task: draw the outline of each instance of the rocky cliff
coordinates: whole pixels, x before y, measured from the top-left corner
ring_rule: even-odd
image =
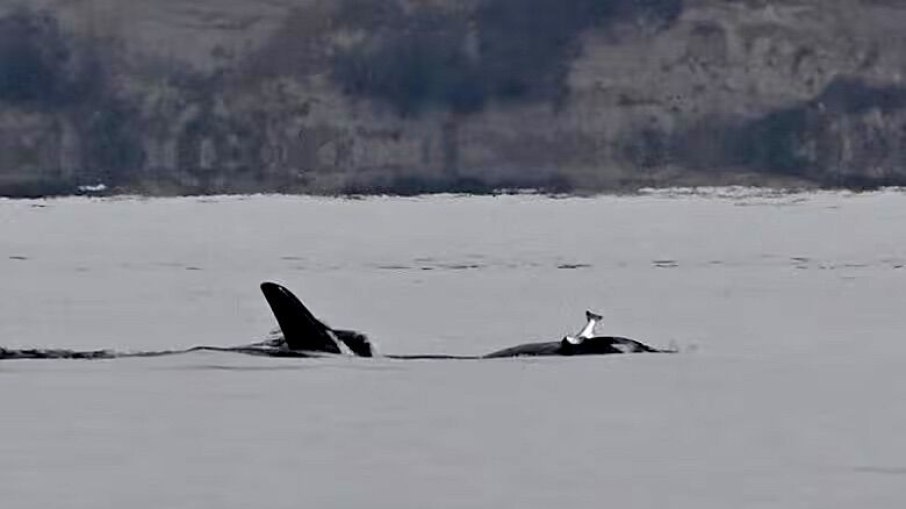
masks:
[[[906,31],[906,1],[891,0],[321,0],[35,0],[23,3],[0,0],[0,196],[68,192],[83,184],[104,183],[116,190],[160,193],[280,191],[318,193],[476,191],[507,187],[594,191],[654,185],[723,184],[868,186],[906,183]]]

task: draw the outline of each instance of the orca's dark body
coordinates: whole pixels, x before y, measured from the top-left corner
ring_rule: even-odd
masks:
[[[525,356],[563,356],[586,355],[600,355],[649,352],[651,353],[664,352],[632,339],[612,336],[598,336],[586,339],[579,344],[574,344],[564,340],[558,341],[522,344],[485,355],[484,358],[495,358]]]
[[[341,344],[349,348],[355,355],[363,357],[373,357],[372,348],[365,335],[352,330],[336,330],[332,329],[316,318],[299,299],[286,288],[275,283],[266,282],[261,284],[261,289],[281,329],[286,348],[295,351],[304,351],[343,354]]]
[[[261,283],[261,289],[283,333],[285,350],[296,352],[308,352],[314,355],[342,353],[344,345],[356,356],[369,357],[375,356],[375,351],[365,335],[354,331],[332,329],[316,318],[295,295],[283,286],[270,282]],[[383,355],[388,358],[403,359],[482,359],[533,356],[556,356],[597,355],[652,352],[665,352],[629,338],[606,336],[584,338],[579,344],[565,340],[522,344],[480,356],[424,355]],[[274,347],[280,346],[278,341],[270,345]]]

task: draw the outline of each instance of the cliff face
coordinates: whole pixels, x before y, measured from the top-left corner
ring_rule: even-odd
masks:
[[[502,186],[600,190],[649,185],[744,183],[776,184],[875,185],[906,183],[906,32],[906,3],[895,0],[680,0],[622,1],[474,0],[470,2],[347,0],[34,0],[25,9],[0,0],[0,195],[63,192],[76,185],[100,182],[123,189],[160,193],[257,191],[334,192],[478,190]]]

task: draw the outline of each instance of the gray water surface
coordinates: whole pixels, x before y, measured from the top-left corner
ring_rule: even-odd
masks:
[[[263,338],[275,324],[256,286],[264,279],[284,282],[330,325],[366,330],[386,353],[483,353],[524,341],[556,339],[581,327],[585,308],[605,313],[604,332],[680,347],[682,354],[474,361],[408,361],[349,359],[272,359],[208,352],[161,358],[90,361],[0,361],[0,504],[3,508],[520,507],[902,507],[906,456],[906,346],[902,332],[906,323],[906,241],[897,232],[906,221],[906,202],[901,192],[769,194],[748,190],[720,190],[694,195],[674,191],[633,197],[554,199],[527,196],[344,200],[274,196],[153,199],[0,200],[0,346],[144,350],[246,343]]]

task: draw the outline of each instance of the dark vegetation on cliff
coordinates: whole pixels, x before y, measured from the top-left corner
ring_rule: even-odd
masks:
[[[0,19],[0,100],[14,104],[33,105],[40,107],[52,107],[64,104],[71,100],[70,85],[71,80],[66,68],[70,59],[68,42],[61,32],[55,19],[46,13],[34,13],[22,8]]]
[[[878,116],[893,117],[906,111],[906,87],[891,85],[871,85],[858,78],[841,77],[832,81],[814,98],[749,119],[709,119],[674,136],[659,131],[644,131],[634,136],[635,160],[640,167],[653,166],[669,161],[677,161],[689,168],[712,172],[718,167],[770,176],[793,178],[823,186],[862,189],[906,185],[906,175],[900,170],[903,163],[897,158],[906,148],[906,138],[898,134],[892,138],[877,121]],[[906,132],[906,125],[901,125],[901,132]],[[853,162],[860,166],[854,171]]]
[[[376,4],[371,0],[344,0],[336,17],[340,25],[363,33],[364,37],[353,45],[338,52],[333,61],[333,78],[347,94],[385,100],[402,115],[416,114],[426,108],[435,107],[459,113],[470,113],[481,110],[488,101],[560,101],[568,92],[565,82],[572,60],[582,52],[578,37],[588,29],[604,29],[618,23],[637,23],[653,29],[668,26],[682,13],[683,0],[483,0],[470,9],[447,9],[423,6],[404,12],[402,5],[392,1]]]
[[[116,185],[127,184],[130,178],[129,171],[137,169],[142,164],[141,133],[133,106],[118,96],[109,79],[109,67],[112,56],[104,46],[110,41],[92,41],[79,39],[63,32],[55,18],[48,13],[29,10],[22,7],[0,18],[0,104],[57,115],[61,122],[69,122],[84,135],[82,159],[84,167],[77,177],[55,176],[13,187],[4,194],[39,194],[69,190],[74,183],[96,181]]]
[[[849,173],[836,166],[842,146],[838,135],[833,132],[835,122],[842,118],[859,118],[873,109],[885,115],[895,113],[906,107],[906,88],[898,86],[872,86],[854,78],[840,78],[833,81],[816,97],[809,101],[776,111],[731,131],[735,138],[727,147],[726,159],[761,170],[821,181],[833,186],[854,187],[877,187],[877,181],[900,185],[906,180],[891,174],[869,176]],[[859,133],[850,136],[850,150],[861,153],[852,155],[872,167],[891,152],[892,147],[886,146],[885,137],[868,126],[855,126]]]

